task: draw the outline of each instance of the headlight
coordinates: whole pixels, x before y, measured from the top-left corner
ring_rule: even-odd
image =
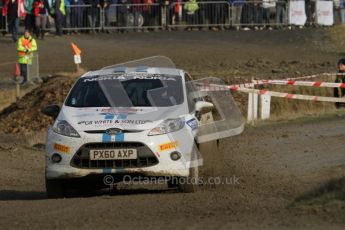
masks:
[[[74,137],[80,137],[80,135],[78,133],[67,121],[63,120],[58,121],[57,119],[53,127],[53,131],[57,133],[65,136]]]
[[[148,135],[149,136],[159,135],[173,132],[177,131],[183,128],[185,123],[185,122],[184,118],[180,118],[176,119],[168,119],[159,124],[159,125],[151,130]]]

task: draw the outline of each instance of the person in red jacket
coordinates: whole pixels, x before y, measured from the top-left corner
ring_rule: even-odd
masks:
[[[36,37],[38,38],[40,37],[43,41],[45,31],[47,26],[48,15],[49,11],[49,4],[47,0],[35,0],[33,4],[33,8],[35,19],[35,23],[36,29],[35,34],[36,32]]]
[[[8,20],[8,28],[10,33],[11,33],[13,41],[16,42],[17,42],[18,38],[19,20],[18,13],[18,0],[4,0],[3,3],[3,7],[2,12],[3,16],[7,16]]]
[[[1,0],[0,3],[0,11],[1,9],[0,16],[0,31],[5,31],[6,29],[6,16],[5,16],[6,14],[5,10],[7,9],[3,8],[3,6],[6,0]],[[5,32],[2,33],[5,34]]]

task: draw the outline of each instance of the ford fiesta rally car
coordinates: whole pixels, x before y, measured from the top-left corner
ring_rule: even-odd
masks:
[[[159,60],[150,58],[149,63],[135,62],[127,63],[96,71],[89,72],[80,77],[70,91],[62,107],[55,105],[48,106],[42,112],[57,119],[49,130],[46,145],[46,188],[48,197],[61,197],[66,196],[72,191],[84,190],[109,186],[104,179],[106,175],[111,175],[111,184],[119,182],[127,175],[142,175],[146,177],[198,178],[198,168],[203,162],[196,143],[200,143],[239,134],[243,129],[243,120],[230,94],[222,92],[200,91],[200,85],[207,81],[192,81],[189,75],[182,70],[169,66],[158,67]],[[171,186],[178,186],[182,192],[193,192],[197,185],[195,181],[191,183],[170,183]],[[217,111],[212,119],[202,124],[201,119],[204,114],[212,115],[211,111]],[[207,84],[211,82],[221,84],[217,79],[208,79]]]

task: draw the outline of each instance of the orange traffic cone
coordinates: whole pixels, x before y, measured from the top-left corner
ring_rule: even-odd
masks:
[[[15,76],[17,77],[21,76],[20,66],[19,63],[16,63],[15,66]]]

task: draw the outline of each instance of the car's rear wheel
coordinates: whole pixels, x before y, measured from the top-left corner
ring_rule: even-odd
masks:
[[[180,180],[178,186],[180,192],[187,193],[193,193],[197,191],[199,178],[199,168],[197,167],[191,167],[190,170],[189,176],[184,178],[180,178]]]
[[[46,179],[45,181],[47,197],[50,198],[63,198],[65,195],[65,190],[63,180],[57,180],[51,179],[53,180]]]

